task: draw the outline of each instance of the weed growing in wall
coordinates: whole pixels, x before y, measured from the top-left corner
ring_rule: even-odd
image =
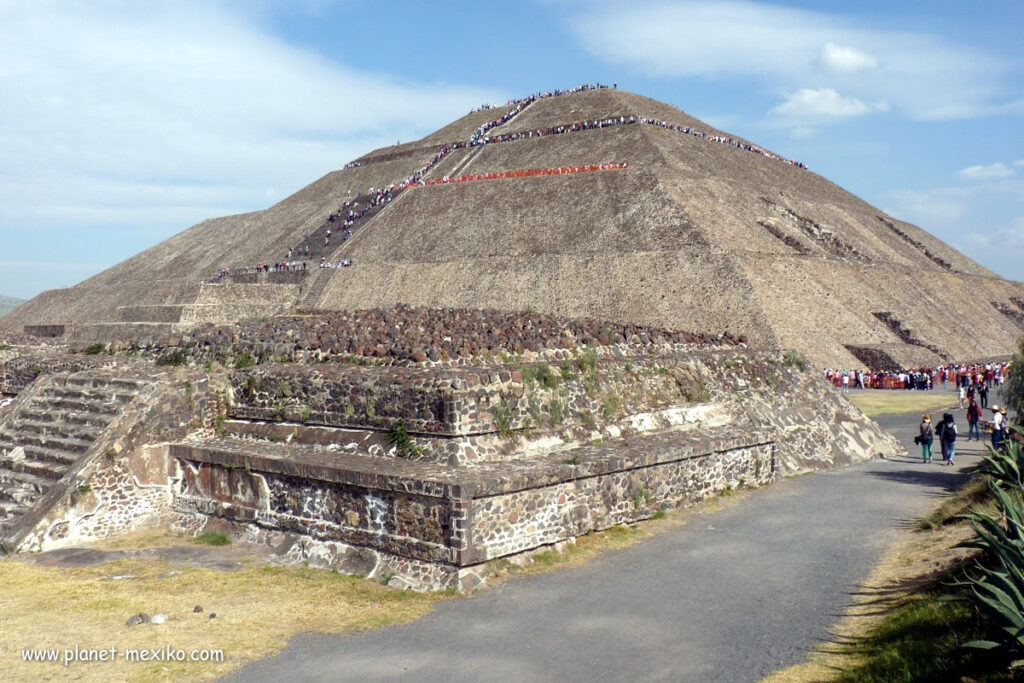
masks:
[[[512,431],[512,412],[508,407],[503,404],[499,404],[493,408],[493,413],[500,437],[507,437],[511,435]]]
[[[602,414],[607,419],[611,419],[617,415],[622,409],[622,402],[620,397],[615,393],[609,393],[605,395],[602,407]]]
[[[237,369],[242,369],[256,365],[256,361],[249,352],[245,352],[235,359],[234,366]]]
[[[409,434],[406,422],[402,419],[398,419],[393,421],[387,438],[389,443],[394,446],[398,455],[404,458],[412,458],[417,457],[422,454],[422,450],[415,442],[414,438]]]

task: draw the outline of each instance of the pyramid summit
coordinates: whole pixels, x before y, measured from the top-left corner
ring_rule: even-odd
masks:
[[[530,310],[573,318],[588,317],[712,335],[729,332],[764,350],[797,349],[821,366],[887,365],[922,366],[1011,355],[1024,328],[1024,284],[1004,280],[918,227],[893,218],[794,161],[712,127],[667,104],[614,88],[588,86],[541,94],[473,112],[418,141],[376,150],[321,178],[267,210],[207,220],[69,289],[47,291],[0,319],[0,329],[106,340],[301,311],[348,311],[406,303],[419,306]]]

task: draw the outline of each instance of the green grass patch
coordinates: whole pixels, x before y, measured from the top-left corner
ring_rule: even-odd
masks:
[[[922,391],[871,390],[849,394],[850,400],[868,416],[873,418],[885,414],[923,413],[943,409],[948,409],[957,404],[957,399],[951,394],[936,391],[930,392]]]
[[[960,648],[963,643],[988,637],[986,627],[971,606],[940,601],[938,592],[929,592],[912,598],[886,616],[863,641],[850,647],[850,653],[858,659],[857,664],[841,672],[835,679],[843,683],[898,683],[916,681],[999,681],[1010,680],[1003,672],[1008,662],[990,652]]]
[[[192,541],[197,544],[213,546],[225,546],[230,544],[230,539],[226,533],[209,531],[194,537]]]

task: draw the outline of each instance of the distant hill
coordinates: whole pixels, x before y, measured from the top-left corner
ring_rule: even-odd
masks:
[[[18,306],[26,300],[0,295],[0,316],[4,315]]]

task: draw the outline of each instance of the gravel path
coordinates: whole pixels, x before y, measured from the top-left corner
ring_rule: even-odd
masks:
[[[250,664],[236,675],[239,681],[351,680],[480,681],[711,680],[754,681],[771,672],[802,661],[806,652],[822,641],[896,532],[932,509],[938,498],[954,489],[978,460],[981,448],[961,441],[957,468],[921,464],[918,458],[872,461],[840,471],[785,479],[715,513],[693,514],[688,523],[621,551],[609,552],[582,566],[508,581],[471,598],[443,602],[431,615],[406,626],[349,636],[299,635],[279,657]],[[904,440],[912,454],[919,452],[912,442],[918,415],[882,417],[878,422]]]

